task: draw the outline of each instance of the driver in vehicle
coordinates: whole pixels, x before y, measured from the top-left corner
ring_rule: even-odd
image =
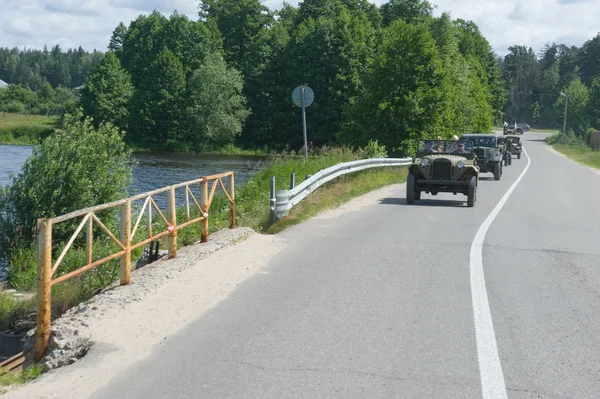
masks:
[[[465,143],[463,142],[458,142],[457,144],[456,142],[456,147],[457,147],[454,153],[468,153],[465,148]]]

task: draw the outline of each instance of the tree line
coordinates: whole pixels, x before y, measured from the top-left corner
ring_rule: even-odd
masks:
[[[365,145],[370,138],[377,139],[392,151],[406,151],[414,140],[422,136],[445,136],[476,131],[489,131],[493,123],[501,121],[505,95],[500,68],[490,45],[473,22],[453,19],[447,14],[433,18],[433,5],[424,0],[391,0],[379,7],[366,0],[305,0],[296,7],[286,4],[279,10],[270,10],[258,0],[204,0],[199,3],[199,21],[194,21],[175,12],[167,18],[158,12],[140,16],[127,25],[120,23],[112,34],[108,51],[87,77],[81,97],[84,112],[98,122],[111,122],[125,131],[128,142],[156,148],[182,142],[196,149],[234,142],[246,146],[267,146],[277,149],[299,149],[302,145],[302,124],[299,111],[291,102],[291,92],[297,85],[308,84],[315,93],[315,101],[307,111],[309,141],[314,145]]]
[[[299,149],[303,145],[300,112],[291,102],[291,90],[304,83],[315,91],[315,101],[307,111],[309,141],[314,145],[363,145],[375,138],[392,152],[405,153],[417,138],[490,131],[492,125],[504,122],[527,122],[538,128],[562,128],[565,96],[559,95],[562,90],[568,97],[568,127],[581,136],[592,127],[600,128],[599,36],[589,40],[582,47],[548,44],[537,55],[527,46],[511,46],[506,57],[498,57],[474,22],[451,18],[449,14],[433,17],[434,5],[425,0],[391,0],[378,7],[367,0],[305,0],[296,7],[286,4],[279,10],[269,10],[258,0],[200,0],[197,22],[175,11],[168,17],[156,11],[115,27],[106,52],[87,53],[82,49],[63,51],[56,45],[51,51],[0,49],[0,78],[16,85],[0,92],[0,106],[11,112],[63,113],[81,105],[86,116],[92,116],[97,124],[108,121],[126,132],[127,143],[149,148],[184,148],[200,150],[231,143],[247,147],[270,147],[274,149]]]
[[[567,130],[582,138],[591,130],[600,129],[600,33],[579,47],[553,43],[548,43],[537,55],[529,46],[511,46],[501,65],[508,95],[506,109],[507,119],[526,122],[540,128],[563,128],[565,105],[567,106]]]
[[[7,90],[0,90],[0,111],[32,114],[51,115],[61,115],[67,112],[72,112],[77,105],[78,101],[77,91],[72,89],[82,86],[89,72],[101,58],[103,54],[97,51],[87,52],[81,48],[64,51],[57,44],[49,50],[45,45],[42,50],[30,49],[19,50],[18,48],[0,48],[0,79],[10,84]]]

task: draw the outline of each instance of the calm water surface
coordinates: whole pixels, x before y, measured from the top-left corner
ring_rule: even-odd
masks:
[[[186,154],[162,153],[134,153],[134,157],[140,164],[134,168],[132,182],[129,191],[133,194],[141,193],[181,182],[197,179],[204,176],[229,171],[234,171],[236,188],[243,186],[254,173],[262,167],[264,158],[260,157]],[[32,147],[28,146],[0,145],[0,187],[9,183],[11,173],[17,175],[27,158],[31,155]]]

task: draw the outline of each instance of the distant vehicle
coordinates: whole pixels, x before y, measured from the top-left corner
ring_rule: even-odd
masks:
[[[430,193],[435,196],[438,192],[459,193],[467,195],[467,207],[473,207],[475,203],[479,176],[479,170],[473,150],[473,142],[463,140],[454,141],[446,140],[423,140],[418,142],[415,156],[409,170],[406,187],[406,199],[408,204],[414,204],[414,200],[421,200],[421,192]]]
[[[494,173],[494,180],[500,180],[503,171],[502,164],[505,159],[504,149],[503,145],[499,143],[499,135],[491,134],[463,134],[460,138],[460,140],[471,140],[475,146],[473,151],[477,158],[477,163],[481,173]]]
[[[530,130],[530,125],[529,125],[525,123],[520,123],[518,124],[517,125],[517,129],[521,128],[522,130],[522,132],[526,132]]]
[[[507,145],[507,151],[508,151],[512,154],[516,154],[518,159],[522,158],[521,157],[522,148],[521,139],[518,135],[506,135],[505,137]]]

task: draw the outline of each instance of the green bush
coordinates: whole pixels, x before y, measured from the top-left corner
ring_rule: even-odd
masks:
[[[66,116],[62,132],[51,135],[41,143],[35,146],[32,154],[23,165],[21,173],[12,179],[11,184],[5,188],[0,188],[0,257],[9,255],[11,250],[20,246],[28,246],[33,241],[36,222],[38,218],[50,218],[95,205],[110,202],[127,196],[127,188],[131,181],[132,171],[132,161],[129,150],[122,140],[123,134],[110,124],[102,124],[98,129],[94,129],[89,118],[82,121],[82,113]],[[53,236],[57,242],[67,237],[72,233],[79,221],[61,223],[53,228]]]
[[[546,139],[546,143],[553,145],[564,145],[574,147],[587,147],[586,141],[580,137],[575,135],[572,129],[570,129],[568,134],[556,134],[551,136]]]
[[[25,113],[25,106],[22,102],[16,101],[11,101],[7,103],[3,107],[5,112],[14,113]]]

